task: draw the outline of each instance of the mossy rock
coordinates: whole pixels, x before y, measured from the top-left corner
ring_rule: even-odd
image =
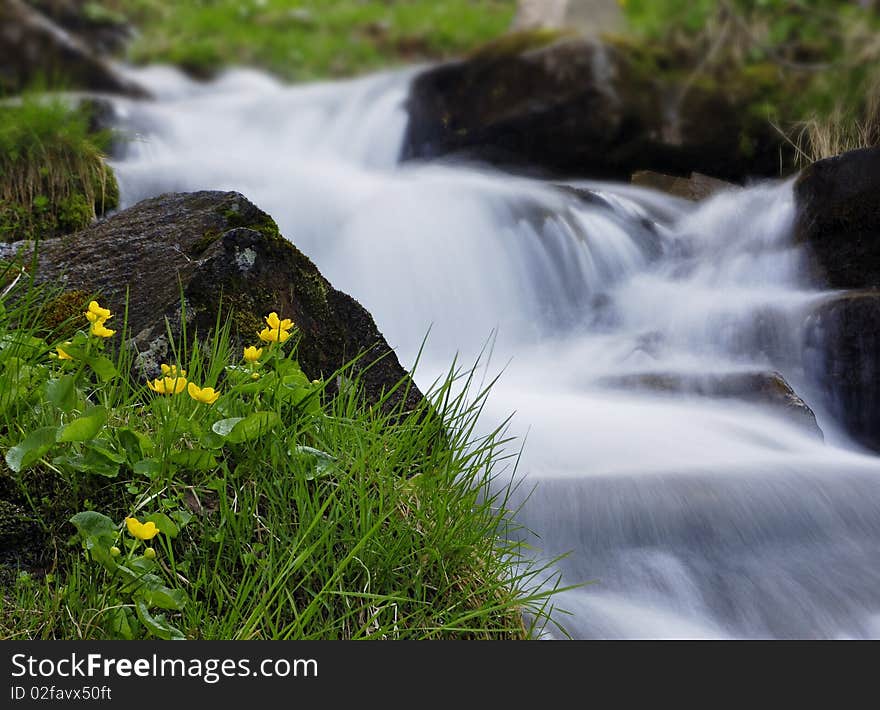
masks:
[[[408,376],[378,330],[370,314],[357,301],[332,287],[309,259],[281,235],[274,220],[236,192],[201,192],[165,195],[145,201],[104,220],[86,230],[40,244],[37,281],[61,284],[70,292],[102,294],[102,304],[119,314],[127,307],[132,346],[137,348],[143,369],[137,376],[151,377],[171,349],[166,334],[166,318],[175,339],[182,334],[181,294],[186,308],[186,333],[204,339],[215,326],[218,312],[232,316],[232,333],[237,347],[255,344],[264,316],[274,310],[295,323],[299,336],[297,356],[303,369],[311,378],[329,377],[352,360],[366,353],[359,364],[366,395],[372,402]],[[406,401],[414,406],[422,397],[412,385]],[[388,406],[401,403],[398,395]],[[98,261],[95,253],[106,255]]]
[[[779,176],[781,154],[784,168],[793,164],[793,152],[765,116],[750,114],[752,104],[769,101],[766,74],[732,78],[725,74],[702,73],[696,75],[678,50],[613,38],[602,40],[566,36],[546,44],[500,40],[495,48],[426,70],[412,82],[407,104],[410,119],[402,148],[403,160],[423,160],[455,155],[516,171],[541,172],[555,176],[624,179],[640,169],[682,176],[697,172],[737,182],[756,176]]]

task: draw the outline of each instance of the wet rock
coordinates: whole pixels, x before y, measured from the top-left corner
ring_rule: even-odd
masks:
[[[142,377],[156,376],[159,365],[172,355],[165,324],[167,318],[176,339],[185,321],[187,333],[205,335],[214,327],[219,307],[232,316],[233,338],[241,345],[254,344],[264,315],[273,311],[293,320],[301,336],[297,354],[304,371],[312,378],[327,377],[362,353],[368,353],[358,364],[368,399],[376,402],[381,394],[408,376],[366,310],[351,297],[333,288],[310,260],[280,234],[273,220],[236,192],[199,192],[163,195],[143,202],[76,234],[40,243],[38,280],[63,285],[64,289],[99,293],[103,305],[120,314],[124,312],[126,292],[129,288],[128,319]],[[406,404],[416,404],[422,397],[412,385]],[[402,392],[390,404],[399,403]]]
[[[707,81],[683,85],[673,71],[661,77],[649,62],[640,62],[631,48],[584,37],[566,37],[543,30],[504,37],[463,60],[428,69],[414,80],[407,103],[410,120],[401,157],[404,161],[452,157],[474,160],[518,171],[543,171],[547,174],[628,180],[635,171],[645,169],[676,175],[688,175],[693,171],[739,182],[749,176],[778,176],[782,140],[770,126],[744,109],[752,99],[748,85],[733,91],[728,83]]]
[[[806,370],[819,383],[824,397],[824,404],[832,415],[858,443],[880,452],[880,292],[870,290],[842,294],[831,297],[817,308],[809,318],[806,329]]]
[[[600,385],[629,390],[645,390],[665,393],[726,399],[734,399],[765,406],[782,413],[790,420],[820,438],[824,438],[813,411],[797,394],[779,373],[768,371],[751,371],[747,372],[714,373],[697,375],[670,372],[651,372],[605,377],[600,380]]]
[[[692,172],[689,177],[683,177],[663,174],[652,171],[638,171],[631,176],[631,184],[660,191],[678,197],[692,201],[699,201],[707,198],[719,192],[739,188],[733,183],[696,172]]]
[[[815,162],[801,173],[794,187],[798,213],[796,231],[797,239],[808,247],[815,263],[817,273],[830,287],[850,289],[880,288],[880,147],[848,152],[832,158]]]
[[[82,39],[64,29],[38,10],[20,0],[0,0],[0,93],[17,93],[39,80],[62,81],[66,88],[126,95],[136,97],[147,97],[147,92],[119,75],[90,49]]]

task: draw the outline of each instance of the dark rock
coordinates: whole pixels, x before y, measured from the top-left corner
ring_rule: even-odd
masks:
[[[821,387],[826,408],[856,441],[869,448],[880,451],[880,291],[862,291],[833,296],[819,306],[809,318],[806,329],[806,370]]]
[[[147,97],[146,92],[117,74],[110,66],[91,51],[81,39],[63,29],[38,10],[20,0],[0,0],[0,92],[17,93],[38,81],[60,82],[67,88],[126,95],[136,97]]]
[[[91,51],[98,55],[109,55],[121,51],[134,35],[134,30],[125,18],[110,10],[103,5],[89,0],[27,0],[29,4],[37,9],[59,26],[84,41]]]
[[[813,257],[818,273],[830,287],[853,289],[880,288],[880,147],[848,152],[832,158],[815,162],[803,171],[794,186],[798,214],[796,233],[798,241],[806,244]]]
[[[236,192],[202,192],[183,194],[167,194],[140,203],[84,231],[40,244],[38,280],[62,285],[65,289],[99,293],[103,305],[120,314],[124,312],[126,292],[129,288],[128,321],[143,377],[156,376],[159,364],[172,357],[164,323],[167,317],[175,337],[181,330],[181,293],[184,297],[187,334],[207,334],[215,324],[219,305],[228,314],[233,309],[233,336],[242,345],[258,343],[256,334],[264,325],[261,317],[273,311],[293,320],[301,336],[297,356],[306,374],[313,378],[329,376],[361,353],[370,353],[358,365],[368,399],[373,402],[407,375],[377,328],[370,314],[352,298],[334,289],[307,257],[281,236],[273,220]],[[415,404],[422,398],[413,384],[406,404]]]
[[[700,173],[692,172],[689,177],[672,176],[652,171],[638,171],[631,176],[631,183],[638,186],[654,189],[678,197],[692,201],[700,201],[724,190],[738,189],[739,186],[724,180],[720,180]]]
[[[715,373],[697,375],[663,372],[642,373],[602,378],[600,382],[603,386],[634,390],[649,390],[659,392],[726,399],[734,399],[769,407],[784,414],[792,421],[820,438],[824,438],[813,411],[797,394],[779,373],[766,371]]]
[[[519,46],[515,38],[506,38],[466,59],[427,70],[414,80],[407,104],[410,120],[401,157],[405,160],[456,156],[518,170],[539,168],[550,174],[629,180],[633,172],[644,169],[685,176],[695,171],[737,181],[749,176],[777,176],[783,139],[766,123],[745,110],[749,97],[739,95],[723,82],[668,83],[631,60],[628,50],[587,38],[564,39],[535,48],[525,41]]]

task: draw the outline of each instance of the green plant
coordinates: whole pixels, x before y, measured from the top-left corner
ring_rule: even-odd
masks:
[[[489,388],[475,390],[474,371],[451,367],[416,408],[406,409],[407,397],[392,400],[395,390],[412,386],[408,377],[388,389],[379,401],[367,401],[353,362],[324,380],[309,380],[296,361],[296,326],[290,321],[269,313],[253,347],[231,351],[228,318],[219,318],[210,336],[176,342],[174,360],[148,383],[130,377],[130,359],[120,347],[126,328],[96,302],[83,303],[76,318],[88,324],[68,340],[45,342],[31,324],[51,298],[20,279],[0,312],[0,358],[5,386],[0,389],[0,449],[8,466],[0,481],[13,484],[17,502],[39,520],[45,538],[44,559],[22,581],[4,592],[0,616],[1,638],[386,638],[529,638],[547,623],[559,579],[551,566],[532,562],[532,552],[520,541],[502,477],[515,462],[504,427],[479,435],[477,425]],[[159,544],[144,549],[147,537]]]
[[[22,97],[20,101],[0,104],[0,241],[48,238],[86,227],[95,217],[115,207],[118,202],[118,189],[112,172],[104,162],[103,150],[108,146],[109,134],[90,131],[87,109],[73,107],[60,98],[53,98],[35,90]]]

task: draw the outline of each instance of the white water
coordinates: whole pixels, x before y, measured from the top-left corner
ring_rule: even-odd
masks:
[[[825,443],[771,408],[730,400],[609,387],[609,376],[674,372],[711,378],[728,372],[778,370],[811,405],[813,388],[803,374],[802,323],[821,295],[803,278],[802,255],[789,243],[793,209],[790,185],[770,184],[723,194],[699,206],[624,185],[582,184],[603,199],[589,202],[549,184],[462,166],[398,166],[396,160],[407,121],[403,108],[409,74],[391,74],[348,83],[288,88],[251,72],[235,72],[210,85],[195,85],[171,70],[152,68],[135,75],[160,98],[151,104],[118,102],[122,125],[138,137],[115,166],[126,205],[167,190],[236,189],[265,210],[336,286],[362,301],[406,366],[412,363],[429,326],[432,330],[416,380],[426,386],[457,354],[470,363],[494,333],[488,376],[506,369],[488,399],[487,428],[515,412],[511,433],[525,437],[519,492],[534,491],[519,514],[547,556],[570,552],[560,564],[565,583],[593,583],[559,597],[557,604],[572,613],[557,617],[572,636],[589,638],[880,637],[880,461],[856,449],[819,410]]]

